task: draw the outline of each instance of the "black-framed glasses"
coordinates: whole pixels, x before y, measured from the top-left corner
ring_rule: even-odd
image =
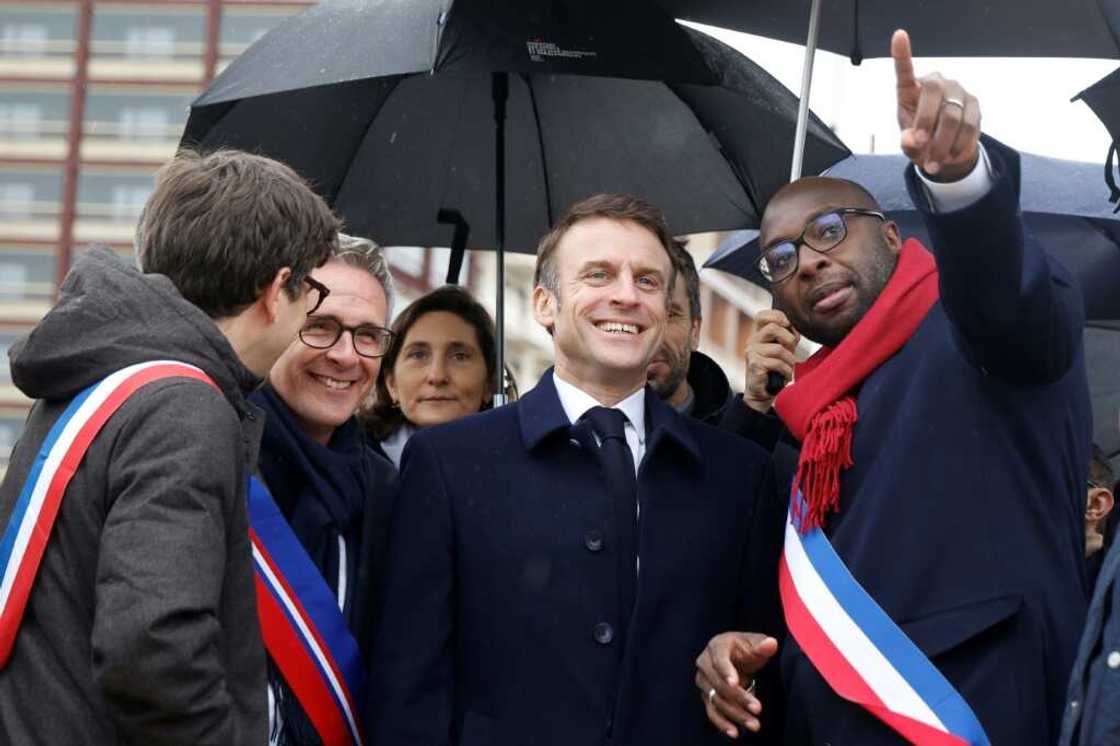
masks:
[[[328,349],[334,346],[345,331],[351,334],[354,350],[358,355],[369,358],[382,357],[388,350],[394,335],[391,330],[374,325],[345,326],[331,316],[309,316],[299,332],[299,339],[308,346],[317,349]]]
[[[796,239],[780,241],[762,249],[758,264],[759,269],[763,276],[772,283],[778,283],[793,275],[798,268],[800,247],[803,243],[819,253],[827,253],[844,241],[847,235],[846,215],[858,215],[874,217],[882,221],[888,218],[881,212],[869,209],[852,207],[835,209],[813,217],[805,226],[802,232]]]
[[[314,314],[321,306],[324,301],[330,293],[329,288],[309,275],[303,278],[309,287],[317,293],[317,299],[315,303],[308,312],[308,316]]]

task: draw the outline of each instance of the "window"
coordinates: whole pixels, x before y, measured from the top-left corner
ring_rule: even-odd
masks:
[[[23,138],[33,137],[41,130],[42,108],[40,104],[32,102],[0,102],[0,136]]]
[[[143,207],[152,191],[152,186],[118,185],[113,188],[110,213],[110,218],[115,222],[135,222],[139,217]]]
[[[169,132],[169,116],[167,111],[157,106],[127,107],[120,111],[119,127],[118,134],[121,139],[134,140],[159,140],[165,138]]]
[[[0,302],[48,299],[53,292],[56,268],[56,259],[53,253],[26,251],[8,251],[0,253]]]
[[[62,137],[67,133],[70,101],[69,91],[63,88],[32,91],[23,89],[0,86],[0,138],[35,139],[46,137]]]
[[[6,414],[0,415],[0,465],[6,467],[11,454],[23,431],[25,416]]]
[[[95,57],[122,57],[135,60],[201,57],[204,43],[205,20],[204,9],[200,7],[160,7],[160,3],[151,3],[142,9],[110,6],[102,7],[100,3],[95,8],[92,32],[92,52]]]
[[[10,384],[11,380],[10,369],[8,362],[8,351],[11,346],[24,333],[8,330],[0,330],[0,384],[5,385]]]
[[[125,56],[133,58],[169,58],[174,56],[175,32],[173,28],[158,26],[128,26],[125,37]]]
[[[21,6],[0,6],[0,55],[20,56],[65,55],[73,52],[76,14],[73,7],[45,7],[29,4]]]
[[[93,137],[148,141],[176,141],[185,123],[192,94],[124,91],[105,86],[92,89],[87,97],[84,130],[88,136]]]
[[[47,219],[56,216],[61,193],[61,173],[56,170],[0,170],[0,218],[11,220]]]
[[[24,182],[0,183],[0,217],[13,220],[28,220],[32,218],[34,204],[34,185]]]
[[[107,220],[117,223],[134,223],[153,188],[152,173],[128,171],[96,171],[86,169],[79,175],[77,201],[78,218],[84,220]]]
[[[22,56],[29,56],[42,55],[47,51],[48,31],[46,25],[40,23],[26,22],[9,22],[0,27],[0,53]]]

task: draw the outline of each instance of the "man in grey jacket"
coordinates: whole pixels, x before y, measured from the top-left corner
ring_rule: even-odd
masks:
[[[95,438],[67,488],[35,578],[10,658],[0,673],[0,731],[5,742],[17,744],[262,744],[268,742],[265,659],[258,627],[246,508],[246,482],[260,439],[263,418],[245,398],[295,336],[309,309],[328,292],[306,278],[336,246],[339,223],[322,200],[290,169],[269,159],[230,150],[206,155],[182,153],[161,170],[137,231],[138,272],[102,247],[84,253],[63,284],[58,303],[10,353],[13,383],[36,400],[0,490],[0,527],[5,526],[49,429],[77,393],[128,365],[155,360],[178,360],[201,368],[217,387],[190,378],[166,378],[149,383],[128,398]]]

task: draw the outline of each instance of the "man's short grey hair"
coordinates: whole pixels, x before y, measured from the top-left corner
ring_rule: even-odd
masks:
[[[385,294],[387,303],[387,311],[386,324],[391,318],[395,292],[390,269],[381,247],[375,242],[367,238],[339,233],[339,246],[331,257],[351,266],[367,271],[379,282]]]

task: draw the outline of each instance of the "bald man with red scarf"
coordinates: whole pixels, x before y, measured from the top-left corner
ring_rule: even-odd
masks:
[[[927,221],[931,246],[904,239],[867,192],[849,181],[805,178],[782,189],[766,208],[759,241],[777,309],[761,313],[748,350],[749,384],[743,400],[759,434],[783,429],[800,450],[775,560],[789,636],[781,643],[740,631],[716,636],[698,658],[696,681],[712,724],[731,735],[765,722],[761,702],[746,691],[752,675],[777,653],[785,690],[785,742],[875,745],[901,743],[1054,744],[1086,602],[1081,560],[1080,513],[1092,425],[1081,343],[1083,300],[1068,271],[1047,257],[1019,220],[1019,155],[980,133],[980,104],[960,84],[937,75],[915,78],[908,35],[897,31],[892,41],[902,148],[912,161],[906,176],[912,199]],[[791,351],[802,334],[824,345],[810,360],[796,365]],[[770,371],[794,381],[775,398],[764,389]],[[782,722],[767,722],[763,733],[781,731]]]

